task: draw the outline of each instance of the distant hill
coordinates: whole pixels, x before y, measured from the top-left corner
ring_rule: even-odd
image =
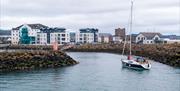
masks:
[[[0,29],[0,35],[11,35],[11,30],[4,30]]]
[[[162,35],[161,38],[167,38],[172,39],[176,39],[180,40],[180,36],[174,35]]]

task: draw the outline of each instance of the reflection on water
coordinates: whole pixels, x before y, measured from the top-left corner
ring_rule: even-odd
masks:
[[[124,68],[123,69],[121,63],[120,59],[125,57],[116,54],[102,53],[92,53],[82,52],[84,53],[78,52],[69,52],[71,53],[67,53],[76,60],[80,62],[80,64],[73,66],[53,69],[53,68],[48,69],[44,69],[29,71],[25,71],[6,73],[1,73],[0,76],[0,89],[3,91],[133,91],[179,91],[180,89],[180,70],[179,68],[175,68],[159,63],[152,61],[152,69],[150,70],[135,70]]]

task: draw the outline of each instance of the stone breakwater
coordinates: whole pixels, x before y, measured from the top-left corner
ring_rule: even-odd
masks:
[[[10,49],[17,50],[15,49],[19,50],[17,49],[28,50],[51,50],[54,48],[52,46],[48,45],[44,46],[46,45],[7,45],[9,46],[1,47],[0,48],[1,49],[7,49],[12,50]],[[60,45],[59,48],[61,47]]]
[[[137,44],[133,44],[132,47],[132,53],[133,55],[146,57],[148,58],[159,62],[162,63],[176,67],[180,67],[180,44],[159,44],[145,45]],[[106,52],[117,53],[121,54],[123,49],[123,44],[98,44],[94,45],[89,44],[85,45],[76,46],[66,51],[83,52]],[[125,54],[128,54],[129,52],[129,46],[126,46],[125,50]]]
[[[51,51],[17,51],[15,52],[0,52],[0,71],[8,71],[23,70],[43,68],[52,68],[57,67],[68,66],[78,64],[78,62],[73,59],[65,53],[64,52],[56,51],[57,52]]]

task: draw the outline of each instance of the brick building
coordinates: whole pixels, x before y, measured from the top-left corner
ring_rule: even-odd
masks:
[[[126,28],[118,28],[116,29],[115,30],[115,36],[118,36],[119,37],[123,40],[125,40],[125,34],[126,36],[125,29]]]

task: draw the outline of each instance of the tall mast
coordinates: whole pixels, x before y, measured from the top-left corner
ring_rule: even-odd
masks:
[[[131,0],[131,8],[130,21],[130,56],[132,54],[131,49],[132,51],[132,44],[131,46],[132,38],[132,33],[131,35],[132,30],[132,26],[133,14],[133,0]]]

